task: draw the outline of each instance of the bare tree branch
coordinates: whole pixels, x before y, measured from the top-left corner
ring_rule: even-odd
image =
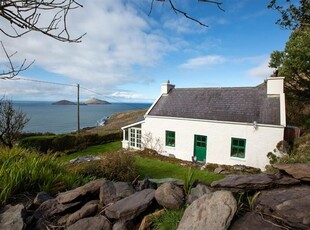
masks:
[[[11,25],[12,32],[10,32],[6,29],[0,26],[0,31],[7,36],[13,38],[17,38],[22,36],[31,31],[36,31],[60,41],[65,42],[81,42],[81,38],[86,34],[84,34],[76,38],[71,37],[67,27],[67,20],[68,12],[75,9],[79,8],[83,6],[74,0],[5,0],[0,0],[0,16],[8,21]],[[44,19],[43,16],[47,15],[46,11],[47,12],[51,12],[54,16],[45,24],[43,23]]]
[[[169,4],[171,8],[176,14],[179,13],[183,15],[184,17],[197,23],[202,26],[207,27],[209,26],[199,20],[193,17],[188,15],[185,11],[181,10],[177,7],[175,5],[173,1],[174,0],[168,0]],[[198,0],[199,2],[203,2],[217,5],[217,6],[221,11],[225,11],[221,6],[223,3],[219,1],[205,0]],[[150,15],[153,9],[154,1],[154,0],[152,0],[150,10],[148,15]],[[166,0],[156,0],[158,2],[166,2]]]
[[[17,66],[14,65],[12,59],[12,58],[16,53],[17,55],[17,51],[11,54],[8,53],[4,46],[2,41],[0,41],[2,48],[8,61],[9,65],[8,70],[4,70],[1,74],[0,72],[0,79],[11,79],[16,76],[22,71],[26,70],[34,63],[34,59],[31,63],[27,64],[26,65],[27,60],[25,59],[24,59],[21,65]]]

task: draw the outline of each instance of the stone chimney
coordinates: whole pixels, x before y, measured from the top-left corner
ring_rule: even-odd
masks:
[[[279,97],[280,101],[280,124],[284,126],[286,126],[286,110],[285,103],[284,84],[284,77],[271,77],[267,79],[267,96],[270,97]]]
[[[168,95],[171,89],[172,89],[176,86],[171,84],[170,83],[169,79],[166,83],[161,84],[161,94],[164,95]]]

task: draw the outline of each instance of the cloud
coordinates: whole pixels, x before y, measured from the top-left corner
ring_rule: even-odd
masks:
[[[203,56],[191,59],[190,59],[186,62],[185,63],[180,65],[181,68],[192,69],[193,69],[214,65],[220,64],[225,62],[226,60],[223,56],[217,55],[206,55],[208,56]]]
[[[268,77],[272,74],[273,70],[268,66],[269,62],[269,60],[271,59],[267,58],[264,60],[255,67],[252,68],[247,71],[247,73],[249,76],[261,79],[266,79],[266,77]]]
[[[40,68],[48,72],[65,77],[67,82],[81,83],[87,87],[94,89],[106,94],[114,92],[121,85],[138,79],[133,73],[133,66],[153,67],[157,65],[165,54],[172,48],[166,38],[161,33],[152,30],[152,26],[136,11],[132,4],[119,0],[108,0],[102,1],[98,0],[86,1],[81,1],[84,7],[78,10],[72,11],[68,19],[69,29],[72,34],[78,36],[86,32],[87,33],[83,38],[81,43],[62,43],[35,32],[30,33],[18,39],[11,39],[7,37],[1,38],[5,45],[12,52],[19,51],[14,60],[22,62],[23,58],[30,60],[36,60],[33,68]],[[4,91],[3,84],[0,84],[0,91]],[[4,19],[0,19],[1,24]]]

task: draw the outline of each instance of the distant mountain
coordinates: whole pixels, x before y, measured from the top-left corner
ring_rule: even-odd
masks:
[[[52,103],[54,105],[76,105],[76,103],[66,100],[62,100]]]
[[[103,100],[95,99],[97,98],[93,98],[91,99],[90,99],[84,102],[84,103],[88,105],[91,104],[111,104],[108,102]]]

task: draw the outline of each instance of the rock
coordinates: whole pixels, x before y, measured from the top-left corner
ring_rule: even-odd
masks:
[[[56,214],[65,214],[69,212],[75,211],[80,205],[80,202],[76,202],[67,204],[61,204],[56,200],[58,199],[50,199],[41,204],[37,210],[35,211],[33,215],[37,220],[43,218],[47,218],[52,216]]]
[[[228,228],[233,217],[237,209],[237,203],[231,192],[227,191],[217,191],[217,192],[206,194],[201,197],[193,202],[186,210],[178,226],[178,230],[186,230],[190,229],[201,230],[223,230]]]
[[[152,229],[151,226],[153,222],[152,220],[154,217],[158,217],[164,214],[165,212],[165,210],[163,209],[160,210],[155,212],[148,215],[144,217],[140,225],[138,230],[147,230]]]
[[[93,198],[98,199],[99,192],[101,184],[103,183],[104,179],[97,179],[99,180],[92,181],[86,184],[85,185],[72,190],[70,190],[66,192],[60,193],[56,198],[58,202],[63,204],[73,202],[86,196],[90,197],[87,199],[90,200]]]
[[[183,205],[185,196],[183,189],[171,183],[163,183],[155,192],[155,197],[157,202],[162,206],[169,209],[178,209]]]
[[[171,183],[179,186],[183,186],[184,184],[185,183],[181,180],[173,178],[163,178],[161,179],[149,179],[149,181],[157,184]]]
[[[82,219],[78,221],[72,225],[67,228],[67,230],[91,230],[111,230],[111,224],[108,219],[101,215],[94,217],[90,217]]]
[[[279,188],[271,190],[265,191],[261,191],[261,193],[258,197],[255,202],[255,209],[265,215],[270,216],[276,216],[277,220],[281,220],[285,224],[295,228],[304,229],[310,229],[310,186],[294,186],[296,187],[284,188]]]
[[[89,162],[92,161],[96,160],[100,160],[103,158],[96,156],[80,156],[82,157],[78,157],[69,161],[70,164],[77,163]]]
[[[299,179],[305,181],[310,181],[310,163],[296,163],[294,164],[274,164],[273,167],[280,170],[280,171],[284,171],[288,174],[292,176],[297,179]]]
[[[45,192],[39,192],[36,196],[33,202],[34,205],[39,206],[44,202],[47,200],[53,199],[54,198]]]
[[[149,181],[152,179],[147,178],[146,179],[139,181],[138,182],[136,186],[136,190],[141,191],[145,189],[157,189],[157,183],[155,182]]]
[[[95,215],[98,209],[98,201],[91,201],[87,203],[83,206],[83,207],[69,216],[67,220],[67,226],[71,225],[81,219],[87,217]]]
[[[0,214],[0,229],[3,230],[13,230],[11,229],[17,230],[21,230],[24,228],[23,215],[22,213],[24,209],[24,205],[20,204],[14,206],[8,205],[7,204],[4,208],[4,212]]]
[[[117,221],[113,226],[112,230],[128,230],[131,228],[127,228],[127,222],[125,221]]]
[[[107,180],[105,181],[104,181],[100,188],[100,196],[99,194],[100,203],[104,206],[108,204],[113,203],[126,197],[132,195],[135,191],[132,186],[125,182],[112,182]]]
[[[253,212],[247,212],[245,215],[238,219],[233,223],[232,224],[229,229],[232,230],[283,230],[283,228],[276,223],[273,224],[270,220],[267,220],[262,216],[257,213]]]
[[[225,170],[225,169],[221,167],[217,167],[214,171],[214,173],[215,173],[219,174]]]
[[[225,177],[225,178],[221,180],[215,181],[211,184],[212,187],[217,188],[223,188],[227,190],[235,191],[239,191],[246,190],[244,191],[253,190],[258,190],[275,187],[275,186],[280,185],[292,185],[300,183],[300,181],[296,179],[279,174],[270,174],[260,173],[262,174],[246,175],[229,175]]]
[[[211,191],[208,187],[208,186],[202,184],[198,184],[197,186],[191,189],[191,192],[187,199],[189,204],[190,204],[197,199],[204,195],[204,194],[211,193]]]
[[[148,208],[152,203],[154,198],[155,190],[153,189],[145,189],[130,196],[118,201],[112,205],[108,207],[105,211],[105,215],[109,218],[111,219],[115,219],[130,220],[136,217],[142,212]]]

